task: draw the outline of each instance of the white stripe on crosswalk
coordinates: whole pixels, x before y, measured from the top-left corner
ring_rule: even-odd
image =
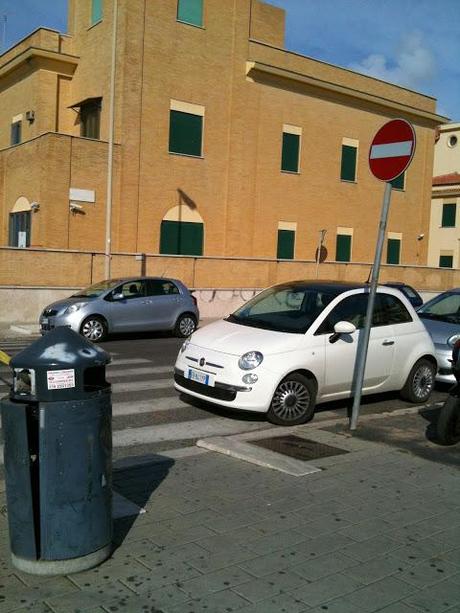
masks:
[[[194,438],[221,435],[229,435],[258,430],[267,429],[267,424],[258,422],[253,423],[249,422],[238,422],[224,418],[219,417],[206,419],[136,428],[129,428],[122,430],[113,432],[113,443],[115,447],[124,447],[150,443]]]
[[[141,375],[168,374],[172,374],[173,370],[173,366],[151,366],[149,367],[130,368],[122,369],[110,369],[107,373],[108,378],[115,377],[123,377]]]
[[[114,366],[130,365],[139,364],[151,363],[151,360],[144,358],[129,358],[119,359],[115,358],[108,366],[109,370],[110,369]]]
[[[148,381],[142,381],[118,382],[112,384],[112,393],[114,394],[126,392],[131,392],[142,391],[166,388],[172,388],[174,382],[173,379],[167,378],[160,379]]]
[[[190,406],[182,401],[176,396],[170,397],[163,397],[156,399],[152,399],[141,401],[137,401],[115,402],[112,407],[112,412],[113,416],[133,415],[154,412],[166,411],[183,408],[190,408]]]

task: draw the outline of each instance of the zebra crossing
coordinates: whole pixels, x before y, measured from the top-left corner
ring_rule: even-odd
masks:
[[[106,370],[106,377],[112,386],[112,412],[113,450],[114,460],[119,461],[129,457],[133,463],[144,461],[146,457],[161,453],[167,455],[188,449],[189,453],[203,452],[194,446],[197,439],[212,436],[237,434],[270,427],[265,421],[251,421],[213,411],[199,403],[189,404],[181,399],[173,387],[173,364],[153,364],[150,359],[139,357],[126,357],[111,352],[112,360]],[[35,339],[0,341],[0,349],[13,356],[31,343]],[[0,377],[11,381],[11,372],[8,366],[0,365]],[[9,392],[8,384],[0,380],[0,398],[6,396]],[[4,460],[2,453],[0,463]]]

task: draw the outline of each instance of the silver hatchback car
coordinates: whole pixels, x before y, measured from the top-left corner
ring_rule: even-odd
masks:
[[[199,318],[199,313],[196,299],[182,282],[175,279],[155,277],[133,277],[103,281],[79,291],[68,298],[48,305],[43,311],[39,320],[41,334],[60,326],[68,327],[94,342],[102,341],[111,333],[137,332],[162,330],[167,331],[172,330],[176,336],[185,337],[191,335],[196,328]]]

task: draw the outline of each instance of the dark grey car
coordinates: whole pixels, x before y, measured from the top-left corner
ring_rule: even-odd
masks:
[[[131,277],[100,282],[80,291],[66,299],[52,303],[45,308],[40,317],[40,329],[42,334],[58,326],[67,326],[94,342],[103,340],[111,333],[138,332],[162,330],[172,330],[178,337],[187,337],[195,330],[199,319],[199,314],[196,299],[182,282],[176,279],[157,277]]]

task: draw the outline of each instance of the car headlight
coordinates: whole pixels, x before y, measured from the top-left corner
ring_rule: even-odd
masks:
[[[186,339],[182,345],[180,349],[180,353],[183,353],[187,349],[190,344],[190,339]]]
[[[456,341],[460,340],[460,334],[457,333],[448,338],[447,343],[450,347],[453,347],[456,342]]]
[[[246,370],[251,370],[255,368],[261,364],[263,360],[263,354],[257,351],[251,351],[244,354],[239,360],[238,364],[241,369]]]
[[[83,303],[75,303],[69,306],[64,312],[65,316],[66,315],[76,312],[85,306],[86,306],[87,303],[85,302],[81,302]]]

